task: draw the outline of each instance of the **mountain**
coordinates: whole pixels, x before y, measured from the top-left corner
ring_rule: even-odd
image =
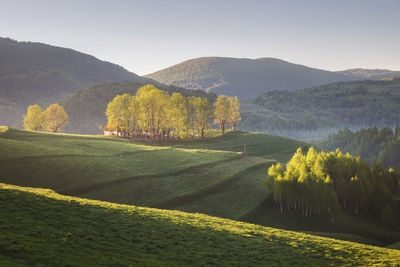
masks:
[[[356,68],[354,69],[350,69],[342,71],[338,71],[337,73],[340,73],[352,78],[357,78],[357,76],[360,80],[367,79],[377,79],[388,78],[388,77],[400,75],[400,71],[395,71],[384,69],[368,69]]]
[[[213,92],[220,94],[234,95],[244,99],[252,98],[272,90],[291,90],[311,87],[334,82],[365,79],[372,77],[367,77],[360,71],[332,72],[308,67],[273,58],[248,59],[244,58],[208,57],[204,57],[187,61],[145,76],[162,83],[168,84],[191,89],[200,89]],[[377,75],[384,76],[394,76],[388,71],[381,71],[366,71],[375,78]]]
[[[87,87],[93,84],[108,81],[144,81],[148,80],[128,71],[117,65],[108,62],[102,61],[90,55],[84,54],[70,49],[58,47],[40,43],[26,42],[18,42],[14,40],[6,38],[0,38],[0,125],[11,125],[22,119],[28,105],[37,104],[46,105],[74,92],[78,89]]]
[[[99,126],[104,126],[106,122],[105,110],[109,102],[118,94],[124,94],[126,93],[134,95],[139,88],[150,83],[140,81],[134,82],[130,82],[107,82],[93,85],[89,88],[81,89],[60,100],[59,102],[64,108],[70,117],[68,126],[64,130],[71,133],[90,134],[95,134],[99,133]],[[157,88],[170,93],[177,92],[185,96],[199,96],[203,98],[206,97],[212,103],[216,99],[216,95],[213,93],[208,93],[201,90],[192,90],[156,84]]]
[[[320,135],[314,137],[319,138],[347,127],[354,130],[367,127],[392,127],[400,124],[400,79],[391,78],[384,80],[367,80],[361,81],[339,82],[311,88],[292,91],[272,91],[258,97],[249,103],[243,103],[241,111],[243,120],[239,126],[241,130],[254,130],[284,135],[301,139],[305,139],[292,134],[315,131]]]

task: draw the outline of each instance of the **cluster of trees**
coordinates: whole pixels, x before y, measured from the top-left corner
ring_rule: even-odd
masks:
[[[222,95],[217,98],[214,104],[214,110],[206,98],[195,97],[193,96],[185,97],[180,94],[175,92],[170,95],[166,92],[158,89],[153,85],[146,85],[138,89],[134,96],[128,94],[118,95],[109,103],[106,110],[107,123],[103,130],[112,131],[116,131],[118,136],[134,138],[157,138],[161,139],[168,138],[181,138],[199,136],[204,137],[205,131],[210,127],[210,121],[214,118],[214,123],[218,124],[223,134],[228,124],[230,124],[234,130],[241,118],[239,111],[240,104],[238,99]]]
[[[334,152],[317,152],[311,147],[305,155],[300,147],[285,167],[278,163],[270,167],[268,171],[267,185],[269,190],[274,193],[275,201],[279,203],[281,212],[285,209],[299,211],[303,217],[308,217],[321,214],[329,214],[333,223],[339,210],[343,209],[355,214],[366,213],[381,217],[384,225],[393,226],[395,215],[398,210],[394,196],[400,194],[400,174],[391,169],[386,171],[378,164],[372,168],[358,157],[354,157],[347,153],[343,155],[338,149]]]
[[[372,165],[378,162],[386,168],[392,167],[396,169],[400,167],[400,127],[398,125],[393,129],[388,127],[378,130],[376,127],[367,129],[363,129],[356,132],[353,132],[348,129],[340,130],[337,134],[329,135],[329,137],[318,144],[321,147],[327,150],[333,150],[337,148],[343,151],[351,153],[351,154],[360,156],[365,160]]]
[[[47,131],[56,133],[66,126],[68,123],[69,116],[68,116],[63,107],[58,104],[51,104],[45,111],[38,105],[32,105],[27,108],[27,113],[24,117],[23,123],[26,130],[41,131]]]

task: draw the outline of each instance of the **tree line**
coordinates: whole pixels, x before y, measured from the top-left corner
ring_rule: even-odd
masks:
[[[47,131],[56,133],[66,126],[68,123],[69,116],[68,116],[63,107],[58,104],[51,104],[45,111],[38,105],[32,105],[27,108],[27,113],[24,117],[23,121],[25,130],[42,131]]]
[[[302,148],[298,149],[286,166],[276,164],[270,167],[268,171],[267,186],[270,192],[274,192],[274,199],[279,204],[281,211],[288,210],[297,210],[304,218],[322,214],[328,214],[333,223],[339,211],[342,210],[357,214],[363,213],[372,215],[381,219],[382,224],[391,227],[395,225],[398,208],[394,196],[399,195],[400,191],[400,174],[391,169],[385,170],[378,164],[372,168],[358,157],[353,157],[348,153],[344,155],[338,148],[335,152],[318,152],[312,147],[303,155]]]
[[[178,139],[198,136],[203,138],[210,125],[210,121],[214,118],[214,123],[219,126],[223,134],[230,124],[234,130],[241,119],[239,111],[240,104],[238,98],[221,95],[215,100],[213,108],[206,98],[194,97],[195,96],[185,97],[180,94],[175,92],[170,95],[166,92],[158,89],[153,85],[146,85],[138,89],[134,96],[129,94],[117,95],[108,105],[105,113],[107,117],[107,123],[103,130],[108,131],[115,131],[118,136],[135,139],[148,138],[168,139],[169,138]]]
[[[376,127],[367,129],[362,129],[356,132],[353,132],[348,129],[340,130],[337,134],[329,135],[329,137],[318,144],[321,148],[328,150],[333,150],[337,148],[349,153],[360,156],[370,164],[372,165],[378,162],[386,168],[392,167],[396,169],[400,167],[400,127],[398,125],[393,129],[388,127],[378,130]]]

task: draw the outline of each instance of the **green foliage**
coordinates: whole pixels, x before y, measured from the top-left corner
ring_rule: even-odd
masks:
[[[173,138],[177,139],[182,138],[194,137],[197,131],[203,139],[204,131],[207,127],[212,116],[212,109],[207,99],[202,99],[199,97],[185,97],[178,93],[173,93],[171,97],[167,92],[159,90],[153,85],[145,85],[138,90],[135,96],[127,94],[122,95],[117,95],[108,105],[106,112],[108,120],[106,129],[110,131],[117,131],[117,136],[129,137],[133,139],[141,139],[146,138],[162,140]]]
[[[105,125],[107,120],[105,113],[108,103],[112,101],[116,95],[122,95],[126,94],[133,95],[137,93],[138,89],[149,84],[144,82],[108,82],[94,85],[88,88],[82,89],[71,95],[61,100],[60,103],[65,109],[70,116],[69,124],[65,131],[71,133],[98,134],[98,125]],[[157,88],[171,95],[175,92],[180,94],[185,97],[193,96],[200,97],[203,99],[206,98],[210,104],[216,99],[216,95],[212,93],[207,93],[200,90],[190,90],[169,86],[157,85]]]
[[[232,101],[230,97],[225,95],[220,95],[214,104],[215,110],[215,118],[214,123],[219,126],[222,132],[224,135],[227,124],[229,123],[232,110]]]
[[[67,125],[69,117],[65,111],[63,107],[58,104],[53,104],[48,107],[44,113],[45,123],[45,128],[49,131],[55,133],[56,133]]]
[[[41,107],[38,105],[34,105],[28,107],[26,116],[25,114],[24,117],[24,128],[27,130],[39,131],[45,128],[46,118],[45,114]]]
[[[27,113],[24,117],[24,128],[27,130],[39,131],[44,130],[56,133],[67,125],[69,116],[68,116],[63,108],[58,104],[51,104],[44,112],[39,105],[28,106]]]
[[[50,190],[12,186],[0,184],[0,216],[1,220],[0,243],[0,265],[11,266],[56,266],[67,265],[72,266],[163,265],[181,266],[186,265],[204,266],[209,265],[250,266],[283,265],[321,266],[332,265],[396,265],[400,260],[400,251],[376,247],[322,237],[254,225],[205,215],[130,206],[60,195]]]
[[[394,203],[393,193],[390,185],[385,182],[397,176],[393,170],[385,171],[379,166],[372,168],[368,167],[360,158],[353,157],[349,154],[344,155],[338,150],[328,153],[322,152],[318,153],[311,147],[305,156],[300,147],[284,168],[279,164],[274,165],[269,168],[268,173],[267,185],[274,194],[275,201],[279,203],[281,211],[285,208],[301,211],[302,217],[307,217],[324,213],[329,214],[333,222],[341,206],[346,210],[353,212],[356,214],[370,212],[370,214],[379,214],[384,211],[385,212],[385,225],[388,220],[388,211],[385,211],[388,203]]]
[[[400,127],[396,126],[394,131],[390,128],[384,128],[379,131],[376,127],[353,132],[348,129],[341,130],[335,134],[329,135],[327,139],[317,142],[319,146],[327,150],[334,150],[338,148],[343,151],[351,153],[351,154],[360,156],[370,164],[372,165],[379,163],[386,168],[393,167],[397,169],[400,168]],[[396,188],[395,180],[389,183],[391,188]]]

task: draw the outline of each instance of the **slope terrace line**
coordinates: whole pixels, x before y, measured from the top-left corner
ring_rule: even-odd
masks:
[[[268,160],[265,162],[256,164],[238,172],[237,173],[218,183],[208,187],[202,189],[192,193],[184,194],[157,204],[153,206],[161,209],[172,209],[182,204],[183,203],[188,204],[198,200],[208,195],[217,193],[228,186],[233,184],[237,182],[244,177],[247,172],[250,172],[256,169],[263,168],[267,169],[267,164],[270,163],[277,162],[274,160]]]
[[[179,170],[165,173],[157,174],[138,175],[126,177],[121,178],[116,180],[110,181],[88,186],[81,187],[73,190],[61,191],[60,194],[68,195],[77,196],[85,194],[102,189],[102,188],[111,186],[120,185],[128,183],[132,180],[144,179],[159,178],[178,175],[190,172],[194,172],[206,167],[208,168],[213,167],[219,164],[232,161],[238,160],[242,159],[240,155],[235,155],[235,156],[225,159],[208,163],[201,164],[193,166]]]

